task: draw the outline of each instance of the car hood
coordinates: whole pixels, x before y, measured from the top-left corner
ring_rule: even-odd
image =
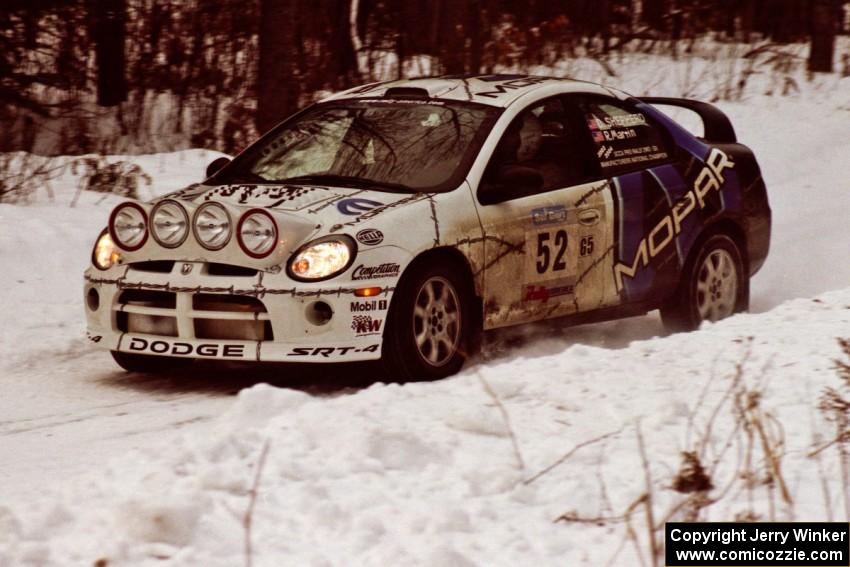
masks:
[[[406,208],[410,205],[433,198],[433,193],[396,193],[364,189],[302,185],[256,185],[246,184],[213,186],[198,184],[162,197],[184,200],[197,205],[212,201],[239,207],[267,209],[296,224],[313,227],[312,234],[319,230],[328,233],[338,233],[357,226],[379,215]]]
[[[204,248],[193,238],[187,238],[176,248],[161,247],[153,238],[147,240],[140,249],[123,253],[124,263],[164,260],[186,262],[211,262],[238,265],[276,273],[299,247],[316,238],[324,236],[346,234],[363,242],[380,234],[380,242],[398,245],[410,232],[410,228],[417,219],[434,218],[432,193],[396,193],[354,188],[294,185],[226,185],[216,186],[196,184],[165,195],[142,205],[149,214],[156,203],[166,199],[182,201],[191,217],[196,208],[206,203],[216,202],[229,209],[234,220],[250,209],[263,209],[276,217],[279,234],[279,244],[273,252],[262,258],[251,257],[242,251],[236,239],[230,239],[222,249],[213,251]]]

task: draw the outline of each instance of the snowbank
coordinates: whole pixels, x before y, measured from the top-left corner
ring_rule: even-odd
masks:
[[[514,357],[469,370],[448,381],[403,385],[381,384],[334,398],[314,398],[304,393],[261,385],[242,391],[232,408],[204,432],[182,436],[172,445],[144,450],[113,462],[88,481],[70,485],[64,493],[0,515],[0,554],[8,564],[87,565],[104,558],[111,565],[234,565],[244,563],[247,512],[256,486],[251,526],[251,552],[255,565],[405,565],[634,564],[649,553],[644,506],[651,505],[656,523],[669,519],[837,519],[844,516],[835,448],[808,456],[834,434],[817,404],[826,386],[840,387],[833,360],[843,356],[836,341],[850,330],[850,288],[816,298],[793,300],[765,314],[739,316],[691,333],[637,342],[619,351],[576,345],[559,354],[538,355],[547,343],[535,343]],[[696,452],[714,489],[702,493],[675,492],[683,450]],[[624,521],[627,515],[639,536],[629,539]],[[266,446],[267,453],[260,475],[256,469]],[[761,426],[768,443],[764,444],[755,433]]]
[[[764,71],[744,102],[718,103],[731,116],[740,140],[754,149],[761,164],[774,213],[773,249],[763,270],[753,280],[752,313],[692,333],[664,337],[656,315],[564,330],[541,327],[506,333],[488,361],[478,361],[456,378],[436,383],[383,385],[323,398],[262,385],[242,391],[234,404],[202,375],[194,386],[126,376],[84,339],[81,277],[95,239],[119,197],[86,191],[76,197],[81,177],[68,170],[15,205],[0,204],[0,387],[0,565],[159,565],[243,565],[247,548],[245,521],[262,454],[266,454],[254,499],[250,546],[255,565],[441,565],[590,564],[635,565],[648,560],[651,547],[645,512],[651,509],[657,528],[666,519],[846,519],[850,505],[844,498],[832,424],[819,406],[826,387],[844,395],[833,360],[844,357],[835,339],[850,336],[850,231],[846,230],[850,198],[845,157],[850,154],[848,80],[831,75],[795,83],[802,93],[786,98],[757,93],[779,92],[783,75]],[[716,60],[669,66],[648,58],[620,62],[629,75],[607,81],[637,94],[710,96],[740,73],[740,61],[718,70]],[[147,156],[107,158],[138,164],[152,180],[138,189],[143,199],[199,181],[207,164],[220,154],[195,150]],[[580,67],[599,63],[581,60],[563,73],[587,77]]]

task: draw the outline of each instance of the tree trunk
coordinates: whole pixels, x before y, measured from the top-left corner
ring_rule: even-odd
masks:
[[[127,92],[125,46],[126,30],[125,26],[126,14],[126,7],[125,0],[94,0],[90,5],[94,22],[93,37],[95,48],[95,56],[97,71],[97,96],[98,104],[102,106],[114,106],[127,99]]]
[[[293,24],[296,18],[296,0],[261,0],[257,90],[257,110],[255,122],[258,131],[265,132],[297,109],[301,92],[301,81],[294,71],[293,56],[297,49],[293,40],[295,36]]]
[[[476,74],[480,73],[483,59],[483,37],[481,21],[483,14],[483,8],[481,0],[471,0],[469,3],[469,8],[467,12],[467,28],[470,39],[470,50],[469,63],[466,72]]]
[[[664,15],[667,9],[665,0],[644,0],[642,8],[642,19],[650,28],[656,31],[664,31]]]
[[[808,64],[809,71],[816,72],[832,72],[838,10],[834,0],[814,0],[812,8],[810,54]]]

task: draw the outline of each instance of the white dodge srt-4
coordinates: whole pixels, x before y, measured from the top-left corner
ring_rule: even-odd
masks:
[[[661,310],[663,321],[674,330],[694,329],[704,320],[718,320],[749,307],[749,279],[763,264],[769,247],[770,215],[765,186],[753,152],[739,143],[727,117],[710,104],[685,99],[633,97],[605,86],[565,79],[518,75],[445,76],[371,84],[339,93],[292,116],[231,160],[221,158],[209,165],[206,181],[151,201],[118,204],[95,245],[84,288],[89,339],[109,349],[118,363],[127,370],[152,371],[195,359],[324,363],[380,359],[394,379],[435,378],[458,372],[484,330],[552,318],[571,324]],[[657,108],[666,105],[686,108],[703,119],[703,136],[693,136]]]

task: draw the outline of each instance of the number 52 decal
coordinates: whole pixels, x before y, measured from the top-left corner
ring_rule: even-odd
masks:
[[[568,240],[568,235],[566,230],[561,229],[554,232],[541,232],[537,234],[537,253],[536,270],[538,274],[543,274],[550,270],[550,262],[552,272],[559,272],[567,269],[567,264],[564,260],[564,256],[567,250]]]

